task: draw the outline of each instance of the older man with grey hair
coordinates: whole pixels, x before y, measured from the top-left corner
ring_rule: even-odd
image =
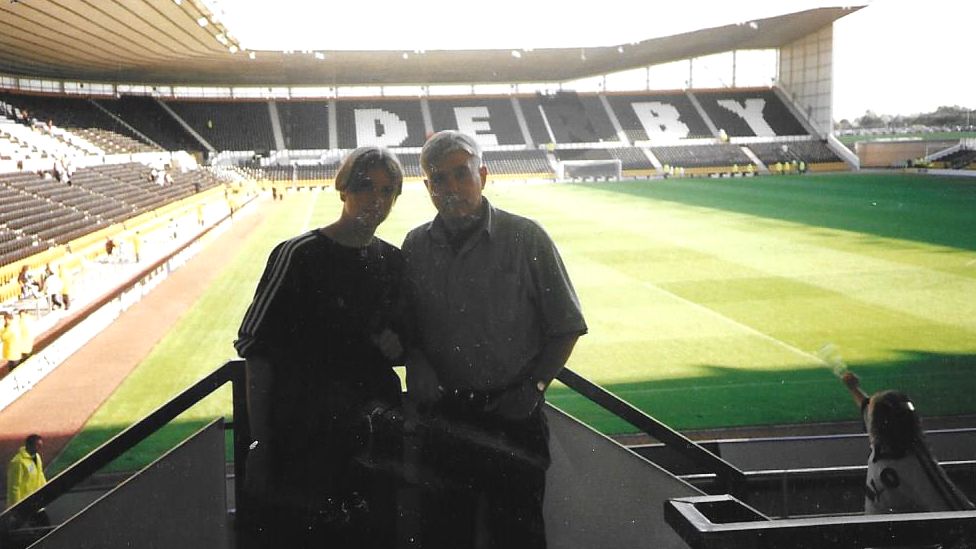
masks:
[[[503,464],[486,454],[438,446],[425,448],[424,454],[450,471],[461,471],[461,481],[433,496],[425,510],[426,527],[419,537],[422,547],[546,547],[542,509],[546,469],[549,463],[548,432],[542,408],[545,390],[567,361],[577,340],[587,329],[577,297],[555,245],[538,223],[495,207],[482,194],[488,175],[477,141],[458,131],[442,131],[431,137],[423,147],[420,159],[428,192],[438,213],[433,220],[410,231],[401,247],[406,261],[407,295],[417,323],[417,341],[407,360],[407,393],[432,414],[471,426],[489,437],[514,445],[526,460]]]

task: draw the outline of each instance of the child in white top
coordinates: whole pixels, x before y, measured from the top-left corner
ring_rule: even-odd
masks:
[[[865,510],[867,514],[972,510],[975,506],[951,481],[932,455],[924,438],[920,418],[913,404],[905,394],[897,391],[884,391],[869,397],[861,388],[858,377],[852,372],[842,374],[841,380],[861,408],[863,421],[868,434],[871,446],[866,483]]]

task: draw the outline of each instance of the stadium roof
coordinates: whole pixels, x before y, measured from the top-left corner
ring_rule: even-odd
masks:
[[[508,82],[559,82],[733,50],[778,48],[814,32],[864,6],[826,7],[631,43],[602,47],[537,49],[531,50],[325,51],[310,52],[242,51],[236,39],[203,5],[194,0],[114,0],[75,2],[64,0],[16,0],[0,3],[0,72],[35,77],[92,81],[211,85],[334,86]]]

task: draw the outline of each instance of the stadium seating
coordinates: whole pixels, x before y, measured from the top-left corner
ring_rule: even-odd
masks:
[[[971,169],[976,168],[976,150],[963,148],[938,159],[935,163],[934,167],[949,169]]]
[[[500,98],[487,97],[475,99],[462,98],[446,99],[432,99],[428,101],[434,131],[449,130],[459,130],[476,136],[482,145],[525,145],[525,139],[519,126],[518,120],[509,98]]]
[[[403,167],[405,176],[408,177],[423,178],[424,174],[420,165],[420,157],[419,153],[399,153],[397,155]]]
[[[606,98],[625,133],[630,141],[657,140],[670,140],[692,138],[713,138],[712,134],[684,91],[669,93],[621,94],[607,94]]]
[[[315,149],[330,149],[328,121],[328,101],[277,101],[276,105],[285,142],[285,148],[290,150]]]
[[[239,151],[262,151],[275,150],[275,146],[268,105],[267,101],[224,101],[166,101],[167,105],[209,143],[218,150]]]
[[[840,158],[822,141],[795,141],[786,143],[774,142],[749,144],[748,146],[764,164],[769,165],[781,162],[803,161],[809,164],[833,162],[841,162]]]
[[[619,140],[611,122],[597,95],[580,95],[574,92],[559,92],[554,94],[538,94],[534,97],[520,99],[522,109],[529,124],[530,132],[537,144],[550,142],[561,143],[593,143]],[[553,134],[551,139],[546,128],[546,121]],[[545,116],[544,121],[539,114],[540,108]]]
[[[367,145],[379,145],[389,147],[421,147],[426,140],[426,132],[419,100],[350,99],[337,102],[337,128],[339,144],[338,148],[349,149]]]
[[[676,167],[691,168],[726,167],[734,165],[743,166],[751,164],[751,159],[737,146],[729,144],[720,144],[718,145],[690,145],[655,147],[650,148],[652,152],[663,164]]]
[[[160,106],[156,99],[150,97],[132,96],[123,96],[118,99],[97,99],[97,103],[118,116],[146,136],[168,150],[203,151],[202,145],[194,138],[167,112]]]
[[[564,149],[555,151],[555,156],[559,161],[592,160],[608,160],[617,159],[621,160],[621,170],[650,170],[655,169],[653,165],[640,149],[633,147],[620,147],[607,149]]]
[[[554,172],[544,151],[537,150],[530,151],[485,151],[483,155],[490,174],[497,176],[508,174],[545,174],[551,176]]]
[[[746,90],[707,92],[695,92],[695,96],[706,113],[717,129],[724,130],[729,137],[763,136],[767,137],[801,135],[808,135],[807,131],[772,90],[763,89],[754,91]]]
[[[37,253],[54,245],[60,245],[113,224],[213,187],[219,184],[215,176],[206,170],[172,173],[173,184],[161,186],[149,179],[149,167],[138,163],[103,165],[77,170],[70,186],[31,172],[24,171],[0,174],[0,265],[5,265]]]
[[[88,141],[96,144],[107,153],[129,153],[158,150],[149,144],[143,143],[137,135],[124,125],[100,109],[89,100],[84,98],[57,96],[23,95],[0,92],[0,100],[23,111],[26,110],[31,118],[41,123],[51,123],[57,127],[66,129]]]
[[[330,164],[308,165],[289,166],[291,165],[274,165],[259,169],[256,175],[258,179],[265,179],[276,182],[325,180],[334,179],[336,173],[338,168],[338,163]]]

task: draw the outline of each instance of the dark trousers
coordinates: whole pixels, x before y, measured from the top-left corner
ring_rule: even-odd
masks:
[[[543,508],[546,469],[549,463],[548,428],[540,406],[528,419],[512,422],[482,411],[483,404],[476,398],[450,396],[434,406],[431,413],[449,425],[454,423],[463,435],[456,437],[426,437],[420,460],[434,471],[440,471],[442,481],[422,495],[420,528],[416,548],[470,548],[482,546],[504,548],[546,548]],[[479,444],[479,434],[484,437]]]

